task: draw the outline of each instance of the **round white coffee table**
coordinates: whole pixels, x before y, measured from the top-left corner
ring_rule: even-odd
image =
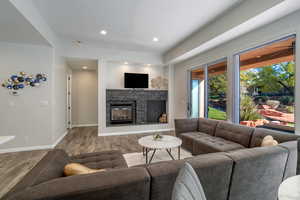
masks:
[[[150,136],[146,136],[139,139],[138,142],[143,148],[143,155],[147,156],[146,157],[146,164],[150,164],[157,150],[161,150],[163,149],[167,151],[167,152],[174,161],[175,159],[172,154],[171,149],[174,148],[178,148],[178,161],[180,158],[180,147],[182,143],[182,140],[179,138],[172,136],[166,135],[162,135],[162,138],[157,140],[154,140],[152,135]],[[153,151],[153,152],[149,160],[148,158],[148,154],[152,149]]]
[[[287,179],[283,182],[281,184],[279,188],[278,195],[278,199],[281,200],[299,200],[300,198],[300,176],[298,175],[299,176],[294,176]]]

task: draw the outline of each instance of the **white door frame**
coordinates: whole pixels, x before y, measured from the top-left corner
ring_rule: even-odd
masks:
[[[71,129],[72,127],[72,75],[68,74],[70,75],[67,75],[67,108],[66,106],[67,112],[67,125],[68,129]]]

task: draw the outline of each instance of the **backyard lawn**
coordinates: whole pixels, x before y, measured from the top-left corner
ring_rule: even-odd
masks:
[[[216,109],[212,107],[209,107],[208,118],[212,119],[221,120],[226,120],[226,112]]]

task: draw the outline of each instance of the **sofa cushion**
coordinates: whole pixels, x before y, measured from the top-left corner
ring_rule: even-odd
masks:
[[[145,168],[137,167],[133,168],[114,169],[104,172],[65,177],[54,179],[19,192],[11,194],[12,195],[4,200],[149,200],[150,186],[150,176]]]
[[[14,186],[5,196],[6,197],[11,196],[11,195],[30,187],[37,185],[40,183],[63,176],[63,169],[65,165],[69,162],[69,157],[65,152],[65,151],[59,149],[55,149],[50,151],[25,175],[23,179]]]
[[[64,167],[68,162],[69,164],[70,159],[69,157],[64,150],[54,150],[51,152],[55,154],[54,155],[48,158],[48,162],[44,167],[38,174],[38,176],[36,176],[36,181],[35,179],[34,185],[51,180],[56,178],[63,177],[64,175]]]
[[[76,156],[71,157],[71,161],[73,162],[82,164],[90,168],[95,169],[103,169],[122,168],[126,168],[128,167],[126,162],[120,151],[115,150],[113,151],[107,151],[91,153],[87,153]]]
[[[201,182],[207,199],[216,200],[227,200],[228,192],[229,191],[230,179],[233,165],[233,161],[222,153],[214,153],[212,154],[200,155],[195,157],[183,160],[167,161],[156,163],[151,164],[147,166],[148,171],[151,176],[151,200],[171,200],[172,191],[175,181],[179,171],[186,161],[193,167]]]
[[[291,141],[289,142],[285,142],[278,145],[279,146],[284,148],[288,150],[289,152],[288,159],[286,164],[284,176],[284,180],[288,178],[296,175],[297,174],[298,152],[298,142],[296,141]]]
[[[265,136],[270,135],[276,140],[280,143],[296,140],[299,138],[300,138],[300,136],[294,135],[295,134],[285,133],[281,132],[267,129],[261,128],[256,128],[254,131],[253,135],[251,140],[250,147],[257,147],[261,146],[262,141]]]
[[[220,121],[210,119],[200,118],[199,119],[198,131],[201,132],[214,136],[215,135],[215,131],[216,127],[219,122]]]
[[[288,151],[285,149],[278,146],[274,146],[272,147],[262,147],[239,150],[234,151],[226,153],[234,162],[234,166],[231,184],[230,192],[228,200],[239,200],[243,199],[252,200],[273,200],[277,199],[278,188],[282,181],[283,180],[286,163],[288,155]]]
[[[234,124],[227,122],[219,122],[216,128],[216,131],[215,136],[223,138],[242,145],[245,147],[249,147],[251,136],[253,132],[254,128],[249,127],[236,124]]]
[[[196,118],[189,119],[191,118],[187,119],[175,119],[175,132],[177,137],[181,137],[181,134],[184,133],[189,132],[193,132],[198,130],[198,119]]]
[[[189,133],[185,133],[181,134],[182,143],[182,147],[189,151],[193,153],[193,144],[194,140],[201,137],[204,137],[211,136],[205,133],[199,132],[187,132]]]
[[[193,146],[193,150],[194,154],[198,155],[199,154],[209,153],[218,152],[223,152],[237,149],[241,149],[245,148],[245,147],[237,143],[217,137],[202,137],[195,140],[194,141]]]

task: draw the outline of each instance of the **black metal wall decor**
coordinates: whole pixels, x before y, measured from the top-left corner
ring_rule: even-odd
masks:
[[[15,74],[11,75],[9,79],[8,79],[2,83],[2,87],[3,87],[9,90],[12,95],[18,95],[20,90],[24,89],[26,87],[36,87],[40,86],[40,84],[47,81],[47,75],[42,73],[39,73],[34,76],[35,75],[28,75],[24,72],[20,72],[19,74]]]

